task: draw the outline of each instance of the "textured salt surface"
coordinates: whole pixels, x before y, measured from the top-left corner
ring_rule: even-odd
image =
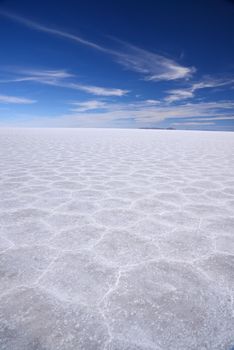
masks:
[[[101,350],[231,350],[234,341],[234,133],[138,130],[26,129],[1,129],[0,134],[0,303],[0,350]]]

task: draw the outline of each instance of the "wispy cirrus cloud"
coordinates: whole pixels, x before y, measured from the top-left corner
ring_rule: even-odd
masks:
[[[171,123],[178,123],[177,125],[183,126],[182,124],[192,127],[215,124],[219,120],[225,120],[230,121],[234,120],[234,102],[230,101],[208,102],[188,103],[177,105],[169,105],[163,102],[158,105],[151,105],[144,101],[129,103],[116,103],[107,101],[91,100],[70,102],[70,110],[68,113],[51,117],[45,117],[27,116],[27,120],[22,121],[23,125],[36,126],[61,127],[94,127],[123,126],[131,120],[131,127],[154,126],[163,121],[167,120]]]
[[[65,83],[67,84],[63,84],[63,87],[71,88],[72,89],[84,91],[84,92],[99,96],[104,96],[109,97],[113,96],[120,97],[127,94],[129,91],[130,90],[126,90],[114,88],[107,88],[96,86],[88,85],[73,83]]]
[[[108,105],[106,102],[97,100],[87,100],[89,101],[78,102],[74,102],[70,103],[74,106],[71,110],[75,112],[84,112],[92,110],[98,110],[107,108],[107,104]]]
[[[113,40],[119,44],[118,50],[105,47],[94,42],[83,38],[74,34],[47,26],[17,15],[4,11],[0,11],[0,15],[4,16],[29,28],[35,30],[66,39],[70,40],[76,43],[80,44],[109,55],[118,63],[126,69],[142,74],[145,78],[145,80],[152,81],[159,81],[163,80],[167,81],[181,79],[187,79],[191,77],[195,71],[195,67],[186,67],[178,63],[174,60],[159,54],[148,51],[125,42],[120,40]]]
[[[145,99],[145,103],[149,105],[159,105],[161,103],[160,100],[151,99],[147,99],[146,101]]]
[[[0,10],[0,15],[10,19],[11,20],[19,23],[31,29],[37,30],[38,31],[43,32],[56,36],[71,40],[83,45],[85,45],[97,50],[106,52],[106,49],[101,46],[98,45],[91,41],[86,40],[79,36],[63,31],[53,28],[44,25],[28,19],[24,17],[17,15],[11,13],[6,11]]]
[[[83,91],[90,94],[100,96],[115,96],[120,97],[125,95],[130,91],[126,90],[117,88],[110,88],[92,85],[90,85],[74,82],[75,75],[71,74],[64,70],[35,70],[19,69],[9,78],[0,80],[0,83],[27,82],[32,82],[59,87],[67,88],[70,89]]]
[[[229,120],[234,120],[234,111],[233,114],[220,116],[216,117],[209,117],[193,118],[194,121],[203,122],[210,121],[214,121]]]
[[[234,80],[233,78],[227,79],[214,79],[209,77],[205,77],[203,81],[192,83],[189,87],[182,89],[177,89],[167,90],[168,97],[167,95],[164,100],[170,103],[182,100],[189,99],[195,97],[195,92],[198,90],[205,89],[209,89],[213,88],[222,87],[234,84]]]
[[[212,122],[174,122],[176,123],[172,123],[172,125],[177,126],[184,126],[189,127],[200,126],[213,125],[216,123]]]
[[[23,74],[31,76],[31,78],[38,77],[36,78],[46,79],[44,80],[48,79],[52,80],[69,78],[74,76],[73,74],[69,73],[65,70],[34,70],[30,69],[24,70],[25,69],[20,69],[19,71],[18,69],[18,74]]]
[[[0,126],[52,127],[151,127],[160,126],[160,122],[165,122],[169,125],[178,128],[187,128],[191,129],[202,128],[209,126],[216,127],[219,120],[226,120],[228,124],[233,125],[234,115],[234,102],[228,100],[224,101],[184,103],[177,105],[171,105],[165,102],[151,104],[146,100],[136,101],[131,103],[123,102],[114,102],[103,99],[90,99],[78,101],[68,101],[68,112],[64,114],[49,116],[31,115],[23,113],[16,113],[13,118],[2,120]]]
[[[186,79],[190,78],[195,71],[195,67],[185,67],[179,64],[175,61],[159,54],[148,51],[118,40],[122,45],[124,49],[122,52],[116,52],[115,57],[118,63],[122,65],[127,69],[135,71],[144,75],[146,80],[151,81],[158,81],[163,80],[167,81],[181,79]]]
[[[64,115],[57,119],[58,123],[66,124],[67,123],[75,126],[105,126],[106,123],[119,121],[118,122],[129,120],[130,119],[134,121],[135,126],[150,125],[154,125],[165,120],[170,120],[177,119],[180,123],[182,118],[187,120],[183,122],[190,123],[195,122],[200,124],[213,122],[217,118],[221,118],[227,120],[234,120],[234,101],[205,102],[193,103],[188,103],[175,106],[171,106],[165,103],[162,103],[158,105],[149,105],[146,100],[133,103],[121,103],[101,102],[105,103],[99,111],[98,107],[95,112],[90,111],[90,106],[97,107],[94,102],[89,106],[89,101],[85,101],[84,105],[88,106],[88,109],[81,111],[70,111],[73,113]]]
[[[0,105],[1,103],[6,104],[32,104],[38,102],[35,100],[29,99],[27,98],[14,96],[4,95],[0,95]]]
[[[217,79],[210,77],[205,77],[204,80],[196,83],[192,84],[192,91],[195,91],[200,89],[213,88],[221,87],[234,84],[234,80],[233,75],[231,78],[227,79],[228,78],[224,79],[222,78]]]
[[[177,101],[178,101],[191,98],[194,97],[194,92],[189,89],[171,89],[173,90],[168,90],[167,92],[169,95],[165,97],[165,99],[164,100],[170,103]]]

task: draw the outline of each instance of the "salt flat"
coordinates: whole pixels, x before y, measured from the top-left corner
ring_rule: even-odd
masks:
[[[0,350],[77,350],[81,349],[138,350],[230,350],[234,344],[234,134],[217,132],[100,129],[0,129],[0,136],[0,297]]]

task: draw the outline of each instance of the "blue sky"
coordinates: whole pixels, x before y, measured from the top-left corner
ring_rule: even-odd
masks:
[[[96,1],[27,1],[1,0],[0,5],[0,126],[59,127],[173,127],[177,129],[234,130],[234,2],[230,0],[156,0],[132,1],[128,0]]]

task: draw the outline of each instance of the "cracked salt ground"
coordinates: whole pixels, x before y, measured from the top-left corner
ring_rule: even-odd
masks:
[[[7,350],[176,350],[233,350],[234,338],[234,183],[233,178],[234,150],[234,138],[232,133],[140,130],[82,129],[1,129],[0,137],[0,350]]]

